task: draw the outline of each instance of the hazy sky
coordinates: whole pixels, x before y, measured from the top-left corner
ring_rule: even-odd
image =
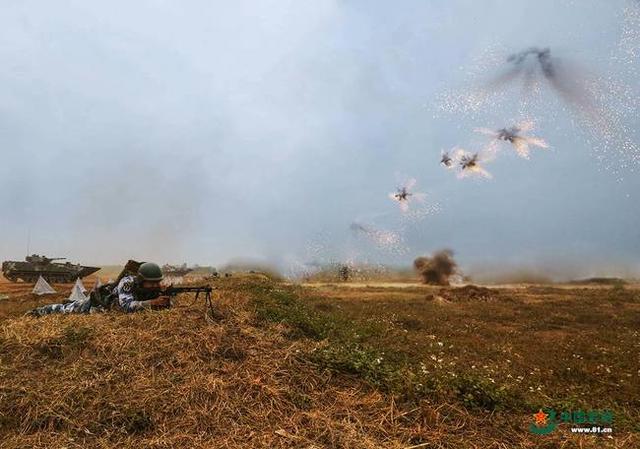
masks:
[[[440,247],[453,248],[464,267],[500,261],[528,265],[579,262],[585,273],[598,267],[621,267],[640,272],[640,181],[636,172],[615,173],[609,166],[618,159],[615,148],[603,148],[548,91],[537,98],[535,133],[550,142],[550,151],[534,151],[528,161],[506,152],[488,166],[493,180],[458,179],[439,165],[440,151],[457,145],[479,149],[475,126],[503,127],[518,119],[517,96],[471,113],[440,111],[444,93],[464,91],[489,57],[503,57],[531,46],[550,46],[554,55],[566,55],[599,76],[617,81],[638,95],[637,4],[629,0],[538,0],[292,1],[59,1],[0,0],[0,259],[22,259],[30,230],[30,250],[86,263],[119,263],[129,258],[217,265],[237,257],[263,258],[285,264],[344,257],[401,264]],[[405,221],[388,195],[403,177],[413,177],[436,210],[421,220]],[[348,228],[354,220],[400,234],[405,248],[401,255],[374,248]],[[639,119],[627,113],[625,127],[638,131]],[[629,105],[616,102],[610,106],[628,111]]]

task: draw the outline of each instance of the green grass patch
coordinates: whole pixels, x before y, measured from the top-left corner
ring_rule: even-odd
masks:
[[[407,364],[401,360],[401,357],[388,357],[384,351],[366,347],[360,344],[341,341],[342,342],[330,342],[327,346],[313,352],[309,357],[320,366],[333,371],[356,375],[376,387],[384,391],[398,392],[402,389],[403,381],[407,373]]]
[[[520,407],[524,403],[521,397],[505,387],[494,384],[490,380],[476,376],[444,376],[425,372],[423,367],[405,351],[380,344],[372,345],[371,341],[379,342],[385,338],[385,325],[373,320],[352,320],[338,314],[331,309],[320,309],[314,306],[314,300],[307,298],[303,299],[295,287],[274,286],[265,288],[261,286],[253,291],[252,303],[259,322],[270,322],[286,324],[290,329],[289,334],[290,338],[306,338],[324,342],[306,354],[319,368],[356,376],[382,391],[398,395],[404,400],[414,401],[429,397],[443,397],[457,400],[469,408],[479,408],[492,411]]]
[[[527,405],[521,395],[504,386],[500,386],[486,378],[469,374],[465,374],[456,378],[453,382],[454,391],[458,399],[468,408],[479,408],[487,410],[502,410],[522,408]]]

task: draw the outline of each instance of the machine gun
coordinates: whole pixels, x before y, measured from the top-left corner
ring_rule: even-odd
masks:
[[[93,305],[110,308],[115,300],[114,293],[114,289],[125,276],[136,275],[139,268],[142,263],[134,260],[128,260],[115,281],[105,284],[91,292],[90,299]],[[213,305],[212,295],[213,287],[208,285],[202,286],[192,286],[178,287],[171,285],[167,287],[157,289],[158,296],[167,296],[173,300],[179,293],[196,293],[193,303],[195,303],[202,293],[204,295],[205,317],[209,319],[219,316],[216,312]]]
[[[213,287],[208,285],[204,286],[194,286],[176,287],[172,285],[164,288],[160,288],[155,291],[158,296],[164,296],[169,297],[172,301],[178,294],[185,293],[195,293],[194,304],[202,293],[204,295],[205,315],[208,319],[213,318],[218,316],[213,305],[212,295]],[[91,292],[89,298],[93,306],[99,306],[110,309],[117,300],[113,291],[114,283],[106,284]],[[171,305],[169,305],[157,308],[167,308]]]
[[[178,294],[185,293],[196,293],[193,303],[197,301],[201,293],[204,295],[205,315],[208,319],[216,316],[214,307],[213,306],[212,295],[213,287],[208,285],[204,286],[192,286],[178,287],[171,285],[160,290],[160,295],[169,297],[173,300]]]

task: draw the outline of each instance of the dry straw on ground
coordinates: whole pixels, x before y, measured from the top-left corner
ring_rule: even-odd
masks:
[[[351,376],[331,373],[315,366],[303,355],[321,343],[289,338],[285,325],[258,323],[241,280],[224,280],[217,298],[222,317],[212,323],[204,318],[201,305],[192,303],[185,296],[173,310],[128,315],[120,313],[74,316],[49,316],[38,319],[13,315],[0,321],[0,448],[88,448],[204,448],[217,447],[300,448],[493,448],[534,447],[531,439],[518,430],[525,425],[519,420],[505,420],[502,435],[484,424],[495,418],[490,414],[472,414],[459,405],[424,401],[406,405]],[[547,447],[556,447],[553,439]]]
[[[3,436],[1,447],[303,447],[378,447],[382,445],[401,446],[400,441],[411,438],[409,429],[401,430],[392,422],[396,419],[388,398],[358,382],[320,372],[297,356],[303,345],[283,338],[277,330],[253,327],[251,313],[244,308],[242,296],[228,291],[223,299],[225,318],[212,324],[206,321],[199,307],[186,304],[169,311],[130,315],[48,316],[43,319],[21,318],[5,321],[0,336],[3,356],[0,372],[0,432]]]

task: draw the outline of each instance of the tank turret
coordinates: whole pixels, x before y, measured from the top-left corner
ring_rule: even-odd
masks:
[[[33,255],[25,257],[26,262],[33,263],[40,263],[47,264],[52,262],[55,261],[61,260],[65,260],[67,258],[50,258],[45,256],[41,256],[37,254],[33,254]]]

